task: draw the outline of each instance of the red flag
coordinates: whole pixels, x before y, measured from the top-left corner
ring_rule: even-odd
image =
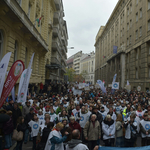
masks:
[[[1,108],[4,102],[10,93],[15,84],[22,73],[25,67],[24,68],[24,64],[21,60],[17,60],[12,66],[7,77],[6,81],[5,81],[2,93],[0,100],[0,108]]]

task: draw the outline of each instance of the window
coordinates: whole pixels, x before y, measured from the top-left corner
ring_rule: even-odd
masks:
[[[132,12],[132,4],[130,4],[130,12]]]
[[[142,36],[142,27],[140,27],[140,31],[138,32],[140,32],[140,36]]]
[[[25,68],[27,68],[27,63],[28,53],[28,49],[26,47],[25,54]]]
[[[150,67],[148,67],[148,76],[150,79]]]
[[[0,31],[0,61],[1,61],[3,54],[3,35],[1,29]]]
[[[148,11],[150,8],[150,0],[148,0]]]
[[[129,39],[127,37],[127,47],[129,44]]]
[[[91,76],[91,79],[93,79],[93,76]]]
[[[127,15],[129,15],[129,6],[127,9]]]
[[[17,41],[15,41],[15,45],[14,54],[14,63],[17,59],[17,57],[18,45]]]
[[[28,18],[30,18],[31,6],[29,2],[28,9],[28,15],[27,13]]]
[[[136,79],[138,79],[138,71],[136,67]]]
[[[150,31],[150,19],[148,22],[148,31]]]
[[[130,29],[132,26],[132,20],[130,20]]]
[[[131,34],[130,36],[130,45],[131,43]]]
[[[127,23],[127,32],[129,29],[129,23]]]
[[[142,7],[140,10],[140,18],[142,18]]]
[[[136,30],[136,39],[138,39],[138,30]]]
[[[136,13],[136,23],[138,20],[138,13]]]

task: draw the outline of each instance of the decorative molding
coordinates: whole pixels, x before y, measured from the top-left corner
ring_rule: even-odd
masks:
[[[35,0],[29,0],[29,4],[32,6],[34,4]]]

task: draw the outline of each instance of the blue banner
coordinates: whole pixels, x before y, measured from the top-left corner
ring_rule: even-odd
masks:
[[[147,146],[143,147],[134,147],[126,148],[112,147],[99,147],[99,150],[150,150],[150,146]]]
[[[113,46],[113,54],[117,54],[117,51],[118,47],[117,46]]]

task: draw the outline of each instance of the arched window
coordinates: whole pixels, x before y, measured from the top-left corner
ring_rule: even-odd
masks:
[[[25,53],[25,68],[29,67],[27,65],[28,61],[27,63],[28,57],[28,50],[26,46]]]
[[[17,41],[15,41],[15,45],[14,54],[14,63],[17,59],[17,57],[18,45]]]
[[[0,31],[0,61],[1,61],[3,54],[3,35],[1,29]]]

